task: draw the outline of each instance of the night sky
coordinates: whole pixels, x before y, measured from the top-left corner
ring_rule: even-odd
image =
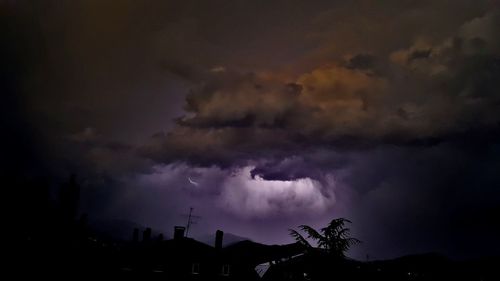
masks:
[[[287,229],[304,223],[320,228],[336,216],[351,219],[352,235],[364,241],[349,252],[350,257],[380,259],[414,253],[435,252],[458,258],[497,254],[500,249],[500,33],[500,2],[491,0],[284,1],[215,0],[211,1],[82,1],[28,1],[0,0],[1,71],[1,168],[7,174],[24,178],[46,176],[56,186],[75,173],[82,188],[81,210],[96,220],[127,220],[171,234],[172,226],[184,223],[190,206],[202,217],[192,229],[193,235],[204,235],[219,229],[264,243],[292,243]]]

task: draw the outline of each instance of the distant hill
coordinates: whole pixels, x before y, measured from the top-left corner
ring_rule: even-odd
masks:
[[[241,241],[250,240],[249,238],[244,237],[240,236],[230,233],[224,233],[223,240],[223,245],[221,246],[225,247]],[[213,234],[208,234],[200,236],[198,236],[192,237],[195,239],[203,243],[207,244],[211,246],[214,246],[215,242],[215,233]]]

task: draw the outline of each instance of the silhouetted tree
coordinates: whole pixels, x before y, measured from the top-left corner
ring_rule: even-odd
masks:
[[[76,179],[76,175],[72,174],[70,177],[69,181],[65,183],[61,186],[59,197],[60,210],[64,223],[73,223],[77,217],[79,205],[80,193],[80,186]]]
[[[311,227],[306,225],[299,226],[299,228],[307,234],[307,237],[317,241],[318,247],[324,249],[329,254],[343,258],[345,257],[345,252],[353,245],[360,243],[361,241],[355,238],[349,237],[350,229],[346,227],[346,223],[352,223],[348,220],[343,218],[337,218],[339,219],[334,219],[325,227],[318,231]],[[307,247],[312,248],[312,247],[308,240],[298,232],[296,230],[290,229],[290,235],[296,239],[300,243]]]

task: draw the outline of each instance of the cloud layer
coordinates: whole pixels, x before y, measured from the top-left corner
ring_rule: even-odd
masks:
[[[301,149],[335,146],[358,147],[389,144],[408,145],[438,141],[474,130],[497,130],[500,119],[496,113],[500,108],[499,86],[497,77],[500,73],[499,65],[499,41],[492,31],[498,26],[499,16],[497,12],[492,12],[464,23],[450,36],[434,44],[418,39],[409,47],[393,51],[384,57],[374,55],[360,54],[293,76],[285,77],[264,72],[247,73],[230,69],[216,72],[207,72],[191,90],[186,99],[186,110],[188,114],[178,119],[176,127],[166,135],[158,135],[150,145],[145,147],[145,154],[159,161],[167,162],[180,160],[202,165],[214,163],[229,165],[241,160],[282,153],[290,155]]]

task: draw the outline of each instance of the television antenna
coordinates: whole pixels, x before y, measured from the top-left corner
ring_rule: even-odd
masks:
[[[190,228],[192,225],[197,224],[197,221],[195,220],[201,219],[201,216],[194,215],[193,212],[194,208],[192,207],[190,207],[189,214],[183,216],[187,216],[187,220],[186,229],[185,237],[188,237],[189,232]]]

